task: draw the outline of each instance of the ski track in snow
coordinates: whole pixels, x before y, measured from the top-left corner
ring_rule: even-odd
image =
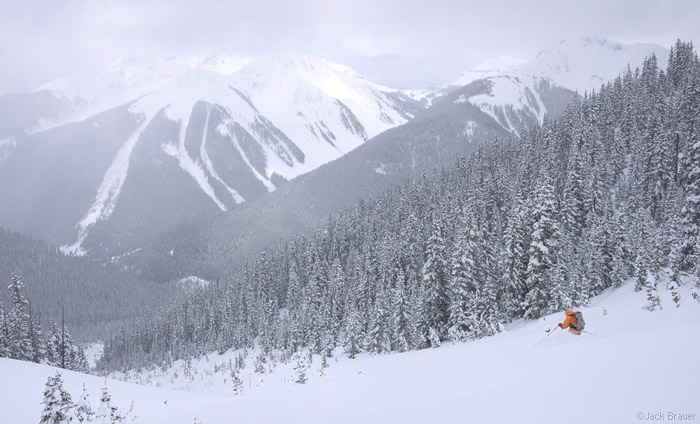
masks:
[[[82,247],[82,243],[86,237],[88,232],[88,228],[100,220],[108,218],[112,213],[116,204],[117,198],[121,190],[128,173],[130,158],[133,150],[138,140],[145,129],[152,120],[147,117],[138,128],[127,140],[122,146],[107,170],[98,191],[94,201],[85,217],[78,224],[79,233],[77,242],[70,246],[62,246],[61,249],[64,253],[71,253],[79,255],[86,254]]]
[[[207,110],[207,114],[200,149],[200,155],[206,169],[212,177],[224,186],[231,195],[235,203],[239,204],[245,201],[245,200],[238,192],[223,181],[215,170],[206,150],[206,139],[210,116],[210,110],[208,105]]]

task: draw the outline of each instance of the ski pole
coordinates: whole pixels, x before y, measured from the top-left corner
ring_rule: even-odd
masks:
[[[591,335],[595,335],[594,336],[596,335],[587,331],[583,330],[582,331],[583,332]]]
[[[548,333],[544,338],[534,345],[534,347],[535,347],[541,343],[543,341],[550,335],[554,332],[555,329],[553,329],[548,332]]]

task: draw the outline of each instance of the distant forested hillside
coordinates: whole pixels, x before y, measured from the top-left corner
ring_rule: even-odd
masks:
[[[67,257],[58,249],[40,241],[0,228],[0,290],[8,286],[12,272],[20,275],[25,286],[25,294],[35,313],[44,325],[51,320],[59,321],[64,307],[66,321],[76,335],[82,338],[94,338],[102,336],[109,326],[143,314],[153,307],[168,299],[171,291],[166,285],[158,285],[151,283],[136,275],[80,257]]]

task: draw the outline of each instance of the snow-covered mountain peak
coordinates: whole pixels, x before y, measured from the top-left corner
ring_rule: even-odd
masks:
[[[641,65],[644,59],[652,54],[656,55],[660,63],[664,64],[668,57],[668,50],[658,45],[645,43],[626,44],[603,38],[587,37],[576,39],[570,39],[564,40],[552,48],[542,51],[532,60],[521,66],[525,69],[544,75],[560,85],[581,92],[598,89],[600,85],[615,78],[627,68],[628,64],[633,68]]]
[[[194,68],[175,78],[162,87],[138,100],[131,108],[131,112],[143,114],[148,117],[154,117],[161,109],[165,108],[166,116],[173,120],[186,123],[195,104],[200,101],[218,105],[235,112],[250,111],[250,107],[233,88],[229,77],[206,69]]]
[[[275,117],[281,108],[291,109],[303,122],[299,125],[307,128],[309,121],[328,122],[336,121],[361,138],[347,145],[348,149],[364,139],[371,137],[392,126],[398,125],[406,121],[406,117],[396,110],[401,108],[388,97],[395,91],[369,82],[351,68],[311,56],[291,53],[282,53],[262,57],[249,64],[231,77],[235,85],[243,90],[266,116]],[[341,109],[340,115],[320,117],[319,110],[315,105],[326,104],[325,110]],[[296,133],[292,128],[285,128],[284,122],[281,127],[285,132]]]
[[[533,59],[526,61],[517,58],[501,57],[486,61],[461,75],[461,77],[449,86],[463,86],[479,79],[501,76],[532,76],[546,78],[558,85],[581,93],[599,88],[601,84],[614,79],[627,68],[628,64],[633,68],[641,65],[645,57],[655,54],[662,65],[668,59],[668,50],[658,45],[645,43],[627,44],[599,37],[583,37],[571,39],[564,39],[551,48],[541,50]]]
[[[455,86],[464,86],[476,80],[491,77],[502,75],[526,62],[525,59],[507,56],[503,56],[485,61],[466,72],[461,75],[458,80],[451,84]]]
[[[313,85],[330,96],[340,100],[350,99],[359,100],[365,95],[362,91],[374,87],[356,72],[348,67],[306,55],[286,53],[281,53],[260,58],[246,66],[238,73],[239,80],[245,85],[253,87],[258,87],[273,83],[277,85],[284,84],[299,84],[300,80]]]
[[[185,75],[192,70],[204,70],[223,75],[231,74],[238,71],[253,59],[226,53],[216,54],[175,56],[154,60],[140,58],[133,54],[127,54],[119,57],[102,72],[95,74],[84,74],[55,80],[42,86],[37,90],[47,90],[59,97],[63,97],[74,102],[81,116],[93,114],[134,100],[165,86],[174,79]]]
[[[210,54],[200,57],[196,62],[196,67],[226,75],[232,74],[238,71],[256,59],[253,57],[242,57],[234,54],[226,53],[218,53],[216,54]]]
[[[553,47],[540,50],[536,56],[538,58],[557,51],[568,52],[572,52],[578,49],[599,49],[617,51],[621,51],[625,49],[625,45],[620,42],[598,37],[582,37],[578,38],[563,39]]]
[[[189,58],[181,57],[173,57],[157,61],[150,61],[140,60],[132,55],[126,55],[119,58],[111,65],[99,76],[99,80],[108,90],[113,91],[124,90],[124,91],[156,89],[166,83],[174,77],[185,72],[192,67],[192,63]]]

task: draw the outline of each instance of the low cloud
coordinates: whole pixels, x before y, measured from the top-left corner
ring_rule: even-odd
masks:
[[[454,80],[460,73],[489,58],[502,55],[532,57],[541,48],[556,44],[561,39],[585,35],[604,36],[626,42],[653,42],[668,46],[678,37],[700,42],[700,2],[691,1],[562,1],[524,2],[517,0],[490,2],[395,0],[323,1],[319,0],[232,2],[202,0],[196,1],[175,0],[169,1],[135,0],[113,1],[68,0],[53,2],[34,0],[17,1],[1,0],[0,9],[0,93],[28,90],[51,79],[79,72],[101,70],[121,54],[132,53],[142,57],[163,57],[172,55],[224,51],[246,56],[288,50],[315,55],[351,65],[372,79],[386,85],[401,87],[430,86]]]

